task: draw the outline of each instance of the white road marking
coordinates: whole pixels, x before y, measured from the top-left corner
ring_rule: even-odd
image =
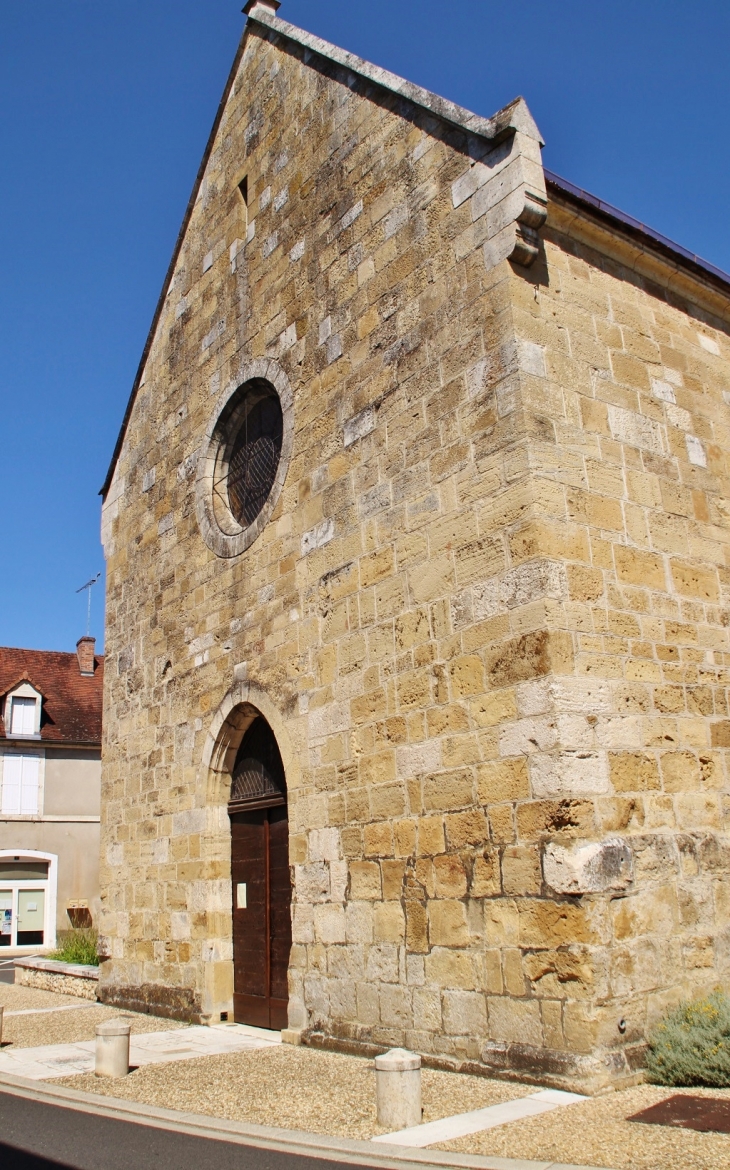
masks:
[[[582,1101],[588,1100],[585,1096],[558,1090],[540,1090],[525,1097],[493,1106],[445,1118],[392,1133],[380,1135],[370,1139],[374,1142],[421,1148],[455,1139]]]
[[[85,1010],[89,1008],[104,1006],[95,1002],[87,1002],[89,1003],[67,1005],[63,1005],[56,1007],[40,1009],[28,1009],[4,1011],[4,1019],[11,1017],[44,1014],[75,1010]]]

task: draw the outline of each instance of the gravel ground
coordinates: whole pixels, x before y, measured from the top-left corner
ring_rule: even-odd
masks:
[[[257,1051],[142,1067],[121,1080],[103,1081],[90,1074],[54,1080],[55,1084],[175,1110],[190,1111],[220,1118],[363,1140],[384,1131],[376,1125],[374,1069],[371,1060],[284,1045]],[[510,1084],[483,1078],[424,1069],[422,1075],[424,1122],[517,1098],[534,1091],[534,1087]]]
[[[0,983],[0,1006],[4,1006],[6,1011],[37,1009],[87,1003],[91,1001],[79,998],[12,984],[6,984]]]
[[[610,1094],[560,1109],[548,1114],[500,1127],[441,1145],[436,1148],[462,1153],[541,1160],[629,1170],[718,1170],[723,1166],[730,1166],[730,1135],[706,1134],[670,1127],[627,1122],[626,1118],[679,1092],[730,1099],[730,1090],[674,1089],[643,1085],[636,1088]]]
[[[67,1008],[78,1005],[78,1010],[66,1010],[35,1015],[15,1016],[6,1017],[3,1025],[2,1050],[6,1050],[11,1045],[15,1048],[25,1048],[64,1043],[74,1043],[95,1039],[95,1026],[104,1020],[122,1016],[130,1022],[132,1033],[144,1033],[184,1028],[184,1024],[144,1014],[132,1013],[101,1005],[93,1005],[89,1001],[30,988],[0,984],[0,1003],[7,1012],[32,1009]]]
[[[382,1131],[376,1124],[373,1062],[360,1058],[285,1045],[253,1052],[203,1058],[140,1068],[123,1080],[105,1081],[88,1074],[53,1081],[72,1088],[176,1110],[190,1111],[220,1118],[365,1140]],[[460,1153],[530,1159],[624,1170],[713,1170],[730,1165],[730,1135],[706,1134],[668,1127],[627,1122],[626,1118],[682,1090],[645,1085],[610,1094],[435,1147]],[[425,1069],[421,1072],[425,1122],[521,1097],[535,1091],[535,1087]],[[690,1089],[688,1093],[730,1099],[730,1090]]]

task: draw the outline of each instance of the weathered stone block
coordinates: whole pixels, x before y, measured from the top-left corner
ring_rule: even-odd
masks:
[[[442,995],[443,1012],[443,1024],[445,1032],[452,1035],[477,1036],[484,1033],[487,1023],[486,996],[482,993],[463,991],[452,991],[446,990]]]
[[[639,792],[661,788],[658,765],[656,758],[648,753],[609,753],[611,783],[617,792]]]
[[[537,846],[514,845],[506,847],[502,855],[502,887],[505,894],[534,894],[540,892],[542,880],[539,851]]]
[[[569,849],[553,842],[544,846],[542,864],[545,881],[551,889],[560,894],[584,894],[626,890],[633,880],[633,860],[631,851],[626,841],[620,838],[610,838],[600,842],[593,842],[583,845],[576,845]]]
[[[351,896],[355,899],[380,899],[382,892],[380,867],[377,862],[351,862],[349,867]]]
[[[576,751],[564,751],[535,755],[530,762],[530,775],[533,794],[538,797],[580,796],[607,792],[609,783],[607,752],[583,749]]]
[[[548,900],[531,899],[518,902],[519,928],[520,944],[526,947],[537,947],[542,946],[555,947],[566,944],[583,943],[595,943],[600,940],[589,912],[581,906],[568,903],[558,903]]]
[[[491,1037],[498,1042],[518,1042],[538,1046],[542,1044],[542,1022],[538,1000],[522,1000],[506,997],[495,997],[491,996],[487,999],[489,1018],[489,1028]]]
[[[467,924],[465,907],[462,902],[451,900],[431,901],[428,906],[429,932],[429,939],[432,946],[456,947],[465,945],[469,940],[469,929]]]

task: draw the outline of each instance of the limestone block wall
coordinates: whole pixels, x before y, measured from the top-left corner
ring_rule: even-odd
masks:
[[[550,205],[544,260],[532,270],[533,287],[515,277],[512,283],[516,343],[530,357],[521,390],[534,491],[532,508],[508,532],[509,555],[514,565],[544,564],[554,584],[545,606],[545,626],[570,636],[562,675],[499,690],[491,699],[503,705],[498,746],[504,764],[526,765],[531,797],[506,824],[507,853],[532,865],[533,893],[584,894],[561,901],[513,902],[520,953],[514,960],[513,994],[524,995],[521,1018],[511,1007],[503,1040],[540,1042],[585,1053],[624,1044],[629,1063],[640,1058],[640,1042],[660,1014],[678,999],[726,983],[730,972],[728,789],[726,740],[728,665],[727,492],[730,355],[726,301],[700,282],[681,287],[675,272],[586,219],[581,223],[556,193]],[[608,842],[608,872],[591,874],[586,842]],[[543,915],[538,944],[532,928],[537,914]],[[544,1009],[555,1013],[548,1033]]]
[[[518,150],[502,143],[492,160],[497,177],[519,170],[487,204],[486,144],[395,98],[365,97],[341,75],[336,80],[256,36],[236,66],[227,102],[157,326],[105,506],[103,524],[108,563],[107,634],[113,664],[106,695],[103,876],[107,952],[103,982],[108,997],[206,1017],[231,1006],[230,852],[226,785],[211,783],[207,743],[216,712],[240,683],[255,688],[287,756],[301,765],[301,788],[289,775],[293,862],[309,863],[308,832],[339,831],[350,820],[397,819],[408,783],[441,749],[396,778],[396,747],[429,740],[424,714],[433,690],[467,697],[478,688],[478,665],[467,655],[450,669],[433,640],[450,638],[449,598],[455,582],[474,579],[501,549],[489,515],[480,529],[476,508],[500,485],[526,478],[525,459],[505,466],[502,448],[522,443],[513,406],[517,369],[504,274],[494,282],[482,246],[505,227],[499,192],[515,201],[525,165]],[[271,521],[245,556],[228,561],[212,554],[202,542],[194,504],[200,446],[221,395],[252,362],[263,362],[295,388],[294,452],[282,496]],[[454,476],[478,460],[486,469],[464,522]],[[299,966],[292,965],[293,995],[301,1023],[311,1016]],[[461,773],[455,756],[452,803],[463,801],[474,772]],[[384,728],[384,686],[397,723]],[[463,192],[463,177],[480,166],[473,193]],[[247,178],[248,206],[243,206],[238,187]],[[373,752],[366,745],[382,732],[385,741]]]
[[[719,320],[664,299],[619,257],[609,260],[555,204],[544,246],[535,234],[546,208],[537,133],[526,113],[475,134],[264,27],[255,26],[239,57],[153,334],[103,512],[108,572],[102,831],[102,999],[209,1021],[232,1009],[229,770],[249,705],[264,714],[277,736],[288,776],[293,897],[289,1022],[312,1040],[381,1047],[402,1043],[438,1059],[598,1086],[631,1072],[648,1019],[681,991],[715,982],[725,969],[727,912],[723,899],[726,710],[722,710],[724,498],[721,369],[726,342]],[[253,366],[292,391],[294,440],[285,484],[268,524],[240,557],[219,557],[203,541],[196,512],[198,462],[215,411]]]

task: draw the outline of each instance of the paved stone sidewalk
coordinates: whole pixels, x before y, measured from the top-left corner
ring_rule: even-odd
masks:
[[[134,1067],[265,1048],[281,1043],[280,1033],[241,1025],[222,1024],[209,1027],[193,1026],[189,1028],[132,1035],[130,1046],[130,1065]],[[0,1075],[4,1073],[33,1080],[44,1080],[94,1072],[95,1040],[71,1044],[60,1044],[30,1048],[6,1049],[0,1052]]]

